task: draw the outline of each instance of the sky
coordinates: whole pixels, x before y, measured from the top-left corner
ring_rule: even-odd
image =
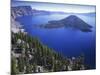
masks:
[[[52,2],[61,3],[65,3],[78,4],[85,4],[92,5],[96,5],[96,1],[94,0],[15,0],[18,1],[33,1],[46,2]]]
[[[40,10],[53,11],[60,11],[70,13],[84,13],[95,12],[95,6],[93,5],[76,5],[74,4],[75,5],[70,4],[66,4],[60,3],[59,4],[55,3],[47,3],[41,2],[43,3],[39,2],[36,2],[32,1],[34,2],[26,1],[17,1],[13,0],[12,2],[12,6],[30,6],[34,9]]]

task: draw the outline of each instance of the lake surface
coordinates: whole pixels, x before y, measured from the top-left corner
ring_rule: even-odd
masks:
[[[43,44],[47,45],[48,47],[52,48],[58,52],[62,53],[64,56],[71,57],[75,56],[75,57],[80,55],[83,54],[85,55],[85,63],[91,66],[92,69],[96,68],[95,67],[95,41],[96,41],[95,38],[96,38],[95,35],[95,16],[91,15],[85,15],[81,14],[83,15],[75,14],[87,23],[91,25],[92,27],[93,25],[92,32],[82,32],[79,30],[74,29],[70,28],[60,28],[48,29],[38,28],[34,28],[34,25],[38,25],[47,23],[48,21],[55,20],[59,20],[64,18],[70,15],[71,14],[53,14],[51,15],[47,15],[31,16],[26,16],[17,18],[16,20],[20,22],[23,26],[23,27],[28,33],[29,34],[33,36],[35,36],[39,38]]]

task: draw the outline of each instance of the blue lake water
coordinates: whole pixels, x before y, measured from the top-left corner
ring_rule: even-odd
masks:
[[[95,16],[87,15],[81,15],[75,14],[87,23],[91,25],[92,27],[93,25],[92,32],[82,32],[79,30],[74,29],[70,28],[60,28],[48,29],[38,28],[34,28],[34,25],[38,25],[47,23],[48,21],[55,20],[59,20],[64,18],[70,15],[71,14],[53,14],[51,15],[47,15],[31,16],[26,16],[17,18],[16,20],[20,22],[23,26],[26,32],[27,31],[30,35],[38,37],[41,41],[41,42],[51,48],[52,48],[58,52],[62,53],[65,56],[71,57],[76,56],[78,56],[83,53],[85,56],[85,63],[89,65],[94,69],[95,67],[95,50],[96,52],[95,47]]]

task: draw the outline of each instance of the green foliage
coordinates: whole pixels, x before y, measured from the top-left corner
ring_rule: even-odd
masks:
[[[34,72],[35,74],[37,66],[42,66],[44,69],[45,70],[49,72],[50,70],[50,72],[53,71],[53,72],[56,71],[66,71],[68,70],[67,66],[70,64],[69,59],[70,58],[65,58],[62,54],[57,52],[51,48],[48,47],[40,42],[40,41],[37,37],[33,37],[29,35],[21,33],[21,32],[17,33],[12,33],[13,37],[12,37],[14,41],[13,45],[17,45],[18,49],[19,47],[23,52],[23,47],[25,51],[23,54],[22,52],[20,57],[18,57],[18,63],[14,62],[16,61],[16,59],[12,59],[13,61],[12,60],[12,65],[11,70],[12,68],[12,73],[17,74],[18,72],[18,71],[22,73],[22,72],[25,73],[32,73]],[[79,70],[82,64],[84,64],[84,56],[82,55],[76,59],[74,64],[72,65],[72,69],[74,70],[78,70],[77,69]],[[18,39],[22,39],[20,40],[24,41],[24,43],[18,44],[18,46],[16,43]],[[14,65],[17,64],[18,68]],[[29,47],[27,45],[28,43]]]
[[[26,71],[27,75],[28,73],[32,73],[32,68],[33,66],[28,63],[26,65]]]
[[[11,74],[13,75],[18,74],[18,70],[16,66],[17,66],[16,59],[13,57],[12,56],[11,63]]]
[[[25,62],[23,57],[21,55],[18,60],[18,68],[20,72],[23,72],[24,70]]]

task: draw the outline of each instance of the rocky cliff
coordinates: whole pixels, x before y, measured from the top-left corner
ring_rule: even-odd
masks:
[[[15,7],[11,7],[11,17],[15,19],[17,17],[23,16],[32,15],[32,10],[31,6],[17,6]]]
[[[11,31],[15,33],[16,33],[22,30],[22,26],[19,22],[15,20],[17,17],[26,16],[33,15],[32,12],[32,8],[29,6],[17,6],[15,7],[11,7]]]

